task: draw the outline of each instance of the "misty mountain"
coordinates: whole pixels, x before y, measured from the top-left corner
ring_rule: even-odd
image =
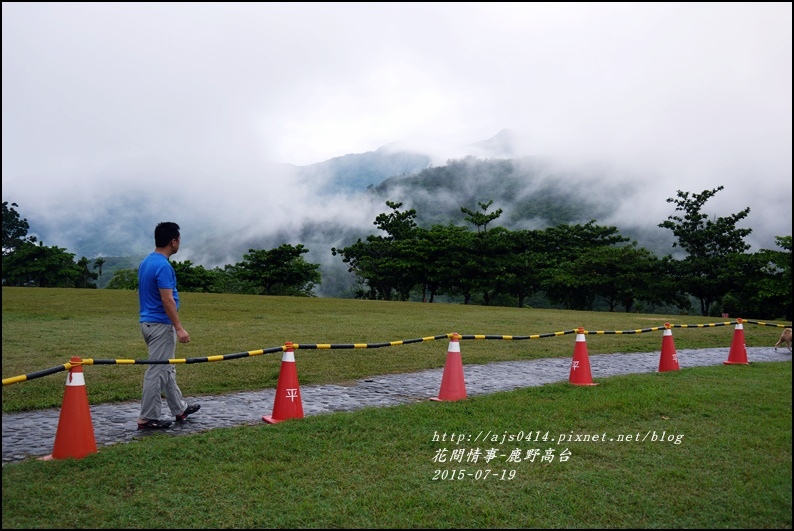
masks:
[[[492,201],[488,214],[502,208],[503,214],[494,223],[512,230],[544,228],[561,224],[575,224],[606,218],[614,212],[620,201],[617,187],[599,186],[599,175],[579,175],[557,171],[536,158],[510,159],[480,159],[470,156],[464,159],[450,161],[444,166],[427,168],[414,175],[391,177],[369,191],[375,196],[385,200],[404,202],[405,208],[417,209],[417,221],[420,226],[451,223],[462,225],[465,215],[461,211],[462,207],[475,211],[482,211],[480,204]]]
[[[312,165],[303,167],[300,170],[304,178],[312,179],[313,176],[330,175],[328,182],[317,192],[334,194],[340,192],[353,194],[380,183],[385,179],[392,176],[407,175],[418,172],[430,165],[432,160],[430,156],[423,154],[403,152],[392,152],[390,146],[384,146],[375,151],[361,154],[349,154]]]
[[[438,224],[467,225],[460,207],[481,212],[480,204],[492,201],[488,214],[502,208],[502,216],[493,223],[512,230],[531,229],[596,220],[601,225],[616,225],[621,233],[660,255],[671,253],[672,234],[655,226],[665,218],[649,219],[643,206],[632,204],[638,191],[630,179],[616,179],[609,168],[567,166],[536,156],[516,156],[510,131],[505,130],[488,140],[465,146],[454,152],[465,156],[434,165],[430,152],[409,151],[395,143],[369,153],[349,154],[309,166],[274,165],[267,171],[277,174],[288,196],[272,195],[263,181],[259,197],[253,190],[259,184],[232,177],[207,183],[203,199],[155,194],[144,186],[117,192],[110,189],[89,204],[50,212],[41,220],[20,205],[21,216],[27,217],[33,232],[46,244],[64,247],[78,257],[142,257],[153,249],[152,234],[156,221],[177,220],[186,235],[185,250],[174,258],[210,268],[238,263],[249,249],[269,249],[285,243],[304,245],[310,251],[304,258],[320,265],[324,283],[315,290],[319,296],[335,296],[349,292],[353,280],[340,258],[331,256],[331,247],[342,248],[377,232],[373,221],[379,213],[390,211],[385,201],[403,202],[402,210],[415,208],[419,226]],[[108,260],[101,284],[109,282],[116,263],[129,264],[129,260]],[[634,223],[613,223],[628,206]]]
[[[324,233],[332,233],[348,241],[352,236],[346,232],[360,233],[361,223],[352,228],[343,220],[315,221],[313,215],[300,212],[299,228],[292,224],[287,228],[266,227],[249,235],[252,220],[232,221],[222,205],[230,201],[241,205],[252,199],[245,196],[247,184],[231,177],[219,177],[220,185],[204,183],[208,191],[203,194],[208,203],[218,203],[213,209],[197,207],[196,202],[177,189],[173,196],[155,193],[144,185],[125,189],[108,187],[78,200],[64,198],[62,204],[39,213],[31,213],[21,203],[20,214],[28,219],[32,232],[46,245],[62,246],[77,256],[139,256],[149,252],[152,246],[153,223],[167,219],[177,220],[185,230],[190,228],[194,239],[201,233],[204,249],[228,247],[225,251],[199,252],[200,260],[209,267],[237,262],[248,249],[307,241],[299,238],[308,234],[312,243]],[[280,175],[280,180],[288,183],[287,192],[293,194],[298,187],[306,187],[314,196],[323,198],[323,207],[330,208],[331,204],[352,201],[361,207],[361,201],[376,200],[361,197],[366,191],[392,177],[410,177],[431,166],[433,158],[427,153],[406,150],[396,142],[372,152],[345,155],[310,165],[273,164],[263,171],[263,181],[272,174]],[[509,151],[509,131],[503,131],[491,139],[463,147],[462,153],[475,153],[479,155],[503,154]],[[369,208],[381,208],[382,202]],[[210,191],[211,185],[220,189]],[[227,197],[213,197],[217,193]],[[367,227],[377,214],[373,214]]]
[[[27,217],[33,234],[46,244],[65,248],[78,256],[96,257],[101,256],[141,256],[152,250],[153,220],[178,219],[184,230],[189,226],[198,227],[211,234],[205,244],[214,246],[217,241],[231,237],[240,227],[230,226],[225,230],[224,213],[203,211],[200,216],[185,198],[182,203],[153,194],[147,189],[139,189],[103,193],[99,199],[74,208],[64,207],[55,211],[49,211],[44,218],[31,215],[20,205],[21,216]],[[428,155],[408,152],[394,152],[390,146],[384,146],[376,151],[359,154],[349,154],[311,165],[299,166],[288,164],[276,165],[280,173],[295,181],[308,184],[318,196],[353,196],[391,176],[412,174],[431,165],[431,159]],[[263,240],[260,235],[253,236],[244,243],[229,251],[237,256],[233,263],[242,259],[242,253],[264,241],[281,243],[294,240],[293,230],[289,236],[280,230],[272,233]],[[318,225],[307,219],[298,233],[318,234]],[[347,231],[343,225],[329,229],[326,225],[319,232],[330,231],[338,235]],[[212,263],[211,267],[224,264]]]

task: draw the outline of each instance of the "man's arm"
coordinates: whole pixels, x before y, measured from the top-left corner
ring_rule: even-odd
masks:
[[[179,318],[176,303],[174,299],[172,289],[168,288],[160,288],[159,290],[164,309],[167,315],[175,328],[180,343],[187,343],[190,341],[190,337],[187,331],[183,327]]]

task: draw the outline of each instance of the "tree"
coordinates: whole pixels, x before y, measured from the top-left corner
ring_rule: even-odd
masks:
[[[90,281],[97,279],[98,275],[90,271],[89,268],[90,261],[87,257],[82,257],[77,263],[79,274],[75,287],[82,288],[96,288],[96,285]]]
[[[424,232],[418,229],[415,222],[416,211],[412,209],[401,211],[402,203],[386,201],[392,212],[379,214],[373,223],[387,235],[369,235],[363,242],[360,238],[353,244],[343,249],[331,248],[333,256],[341,255],[343,263],[349,264],[348,271],[353,272],[362,286],[357,296],[361,298],[391,300],[395,292],[400,300],[408,300],[412,289],[426,279],[427,271],[418,246],[420,238]]]
[[[466,263],[474,234],[466,228],[450,225],[435,225],[426,230],[420,232],[415,246],[421,256],[420,260],[422,264],[421,282],[423,287],[422,300],[432,303],[437,295],[444,294],[454,295],[460,292],[462,276],[461,263]]]
[[[464,303],[468,304],[473,294],[482,294],[483,305],[489,305],[493,296],[497,293],[496,289],[499,284],[499,277],[503,270],[503,266],[499,262],[507,251],[509,244],[506,236],[507,230],[499,227],[497,233],[487,233],[487,224],[499,218],[503,212],[501,208],[487,215],[487,211],[494,201],[478,202],[482,212],[476,212],[461,206],[461,212],[468,215],[463,219],[477,227],[476,237],[471,242],[468,259],[461,264],[462,272],[460,283],[464,298]]]
[[[402,204],[388,201],[385,203],[392,209],[391,213],[377,215],[374,224],[388,235],[381,240],[383,254],[381,262],[381,274],[387,278],[397,293],[399,300],[409,300],[411,290],[426,277],[425,265],[421,258],[421,250],[418,246],[418,238],[421,231],[417,227],[415,220],[417,214],[415,209],[400,211]],[[377,235],[373,241],[378,240]]]
[[[284,244],[272,250],[261,250],[249,249],[249,253],[244,255],[244,260],[238,264],[240,277],[260,289],[260,293],[268,295],[290,295],[313,296],[313,289],[315,284],[320,282],[319,264],[307,263],[301,255],[310,252],[302,244],[295,246],[288,244]]]
[[[499,209],[490,214],[485,214],[493,202],[492,200],[485,203],[478,203],[483,212],[476,212],[461,206],[461,212],[468,215],[464,219],[468,222],[476,226],[478,235],[482,231],[483,233],[487,231],[487,224],[499,218],[504,210]]]
[[[579,263],[586,259],[588,263],[582,272],[598,280],[593,286],[597,295],[605,300],[611,313],[620,304],[628,314],[632,311],[637,300],[653,304],[668,303],[675,302],[677,293],[674,289],[664,290],[654,288],[662,285],[662,281],[665,277],[661,274],[663,267],[658,258],[645,248],[638,248],[636,241],[628,245],[617,247],[600,247],[589,251],[575,262]]]
[[[708,315],[712,304],[719,301],[725,294],[736,291],[739,287],[735,272],[730,266],[731,262],[737,260],[732,255],[741,254],[749,249],[749,245],[744,242],[744,238],[751,233],[752,229],[739,229],[735,225],[750,213],[749,207],[731,216],[712,218],[700,211],[706,202],[725,187],[721,186],[711,190],[705,190],[699,194],[692,194],[678,190],[677,195],[678,199],[668,198],[667,203],[675,203],[677,212],[684,212],[683,216],[673,214],[657,226],[672,230],[677,239],[673,246],[679,246],[687,253],[686,257],[678,263],[679,275],[683,290],[699,300],[702,315]]]
[[[504,273],[500,281],[500,291],[517,298],[519,308],[523,308],[525,299],[541,289],[541,281],[546,265],[543,259],[543,254],[538,250],[539,232],[532,230],[522,230],[509,233],[508,252],[505,258]]]
[[[29,226],[27,219],[21,217],[14,207],[18,207],[17,203],[11,203],[9,208],[9,201],[2,201],[2,253],[4,257],[20,247],[25,243],[36,243],[36,237],[32,236],[28,236]]]
[[[392,213],[382,213],[378,215],[373,223],[381,230],[387,233],[389,239],[395,241],[409,239],[413,237],[413,232],[417,227],[415,220],[417,213],[415,209],[411,209],[404,211],[399,210],[403,204],[389,201],[386,201],[386,205],[392,209]]]
[[[741,280],[741,284],[736,291],[727,294],[723,297],[721,310],[737,316],[752,316],[762,319],[777,319],[784,318],[790,322],[792,318],[792,279],[791,275],[792,259],[792,236],[776,237],[776,243],[783,251],[763,249],[751,255],[741,255],[732,261],[731,266],[735,273]]]
[[[173,261],[172,265],[175,271],[177,280],[177,284],[179,291],[190,292],[212,292],[217,280],[217,272],[208,270],[200,265],[194,266],[189,259],[182,262]]]
[[[106,263],[105,259],[101,257],[97,257],[94,262],[93,267],[94,265],[94,269],[98,269],[98,277],[99,281],[98,282],[98,286],[101,287],[102,266]]]
[[[55,247],[45,247],[41,241],[38,246],[30,242],[24,242],[21,246],[15,249],[13,253],[3,257],[3,280],[5,285],[16,286],[55,287],[74,287],[78,285],[82,273],[81,269],[74,261],[74,254],[67,253],[66,249]]]
[[[239,264],[231,265],[227,264],[223,268],[215,267],[212,271],[214,278],[214,282],[210,289],[211,292],[216,293],[256,294],[260,291],[250,282],[243,279],[241,272],[242,270]]]
[[[537,249],[544,254],[542,261],[545,265],[542,285],[547,297],[552,303],[561,304],[567,309],[578,310],[591,310],[597,295],[603,292],[603,284],[612,280],[598,271],[598,261],[602,259],[605,253],[601,248],[610,248],[610,252],[615,252],[615,245],[630,240],[620,235],[617,228],[596,225],[594,219],[583,225],[562,225],[548,228],[541,232]]]
[[[343,263],[348,264],[348,271],[354,273],[361,287],[356,294],[357,298],[376,300],[391,300],[398,282],[394,275],[392,255],[394,250],[387,238],[377,235],[368,235],[365,240],[359,239],[351,245],[342,249],[332,248],[332,255],[341,255]]]
[[[113,289],[138,290],[138,268],[133,269],[120,269],[116,271],[114,275],[107,284],[107,289]]]
[[[761,249],[762,256],[768,261],[764,271],[767,273],[769,280],[763,292],[767,295],[767,302],[771,306],[770,310],[774,313],[774,318],[784,316],[790,323],[792,319],[792,235],[776,237],[776,244],[782,251]]]
[[[502,227],[496,227],[491,230],[479,233],[473,236],[469,249],[472,259],[469,263],[476,268],[472,273],[474,293],[481,295],[483,305],[491,305],[494,298],[506,289],[506,284],[511,275],[508,269],[514,257],[511,253],[513,242],[511,231]]]

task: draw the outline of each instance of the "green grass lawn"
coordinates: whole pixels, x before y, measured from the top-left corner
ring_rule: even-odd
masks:
[[[299,344],[372,344],[438,336],[455,332],[465,335],[532,336],[586,328],[589,354],[651,352],[661,350],[662,331],[630,334],[597,334],[601,331],[629,331],[674,325],[725,323],[725,319],[686,316],[547,310],[401,302],[193,293],[183,293],[180,316],[191,337],[191,343],[177,346],[177,358],[193,358],[263,350],[291,342]],[[107,360],[146,360],[147,354],[138,324],[137,291],[50,289],[2,287],[2,368],[3,380],[64,365],[73,357]],[[341,349],[299,349],[295,352],[301,384],[343,383],[374,375],[412,372],[444,366],[449,341],[443,339],[379,348]],[[178,380],[184,395],[218,394],[277,387],[281,356],[277,353],[217,362],[186,364],[177,367]],[[462,340],[461,349],[464,364],[572,356],[576,337],[572,334],[523,340]],[[92,383],[88,399],[95,404],[139,399],[145,364],[86,366],[86,379]],[[63,377],[48,376],[3,387],[3,412],[59,407],[63,391]],[[699,328],[673,328],[673,336],[677,349],[726,347],[726,358],[734,333],[734,325]],[[744,332],[747,346],[773,346],[781,328],[746,324]]]
[[[81,460],[28,460],[3,466],[3,528],[605,528],[791,528],[791,362],[690,368],[678,371],[603,378],[596,387],[573,386],[565,382],[448,402],[431,402],[313,416],[275,424],[217,429],[201,434],[176,437],[158,433],[129,444],[110,445]],[[589,353],[659,351],[663,332],[601,335],[593,331],[641,329],[665,324],[721,322],[715,319],[408,303],[196,294],[184,294],[182,316],[193,342],[179,347],[177,357],[211,356],[296,343],[376,343],[447,334],[535,335],[585,327]],[[135,293],[100,290],[48,290],[3,288],[3,379],[59,365],[73,356],[97,359],[145,359],[146,353],[137,325]],[[301,384],[340,383],[370,375],[412,371],[444,366],[448,341],[431,341],[376,349],[296,350]],[[187,395],[275,387],[280,365],[280,354],[178,366],[178,381]],[[463,364],[572,356],[574,335],[515,341],[461,341]],[[139,399],[143,365],[87,365],[91,403]],[[64,378],[49,376],[3,386],[3,411],[60,406]],[[673,329],[678,348],[730,347],[734,326]],[[772,346],[780,332],[776,327],[745,325],[747,346]],[[489,430],[497,439],[474,439]],[[606,440],[576,440],[595,435]]]

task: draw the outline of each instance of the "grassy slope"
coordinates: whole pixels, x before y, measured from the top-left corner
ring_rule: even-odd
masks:
[[[184,293],[180,315],[193,341],[178,347],[177,358],[213,356],[278,347],[289,341],[300,344],[370,344],[436,336],[448,333],[523,336],[569,331],[581,326],[588,330],[587,345],[589,354],[660,351],[662,332],[603,335],[597,331],[632,331],[672,324],[725,323],[714,318],[597,312],[585,312],[379,301]],[[137,293],[130,291],[20,288],[3,288],[2,372],[5,379],[59,366],[72,358],[146,360],[147,354],[137,322]],[[448,342],[444,339],[383,348],[297,350],[296,357],[301,384],[339,383],[379,374],[420,371],[444,366]],[[177,369],[180,386],[186,395],[213,394],[276,387],[280,366],[279,353],[219,362],[180,365]],[[575,334],[517,341],[471,340],[460,343],[464,364],[573,356]],[[95,365],[85,368],[91,403],[138,400],[144,365]],[[64,379],[48,376],[3,387],[3,412],[60,406]],[[734,325],[699,328],[675,328],[673,332],[676,348],[731,347]],[[745,324],[745,338],[748,346],[772,346],[777,339],[779,328]]]
[[[760,363],[747,366],[719,366],[603,379],[598,387],[577,387],[561,383],[450,402],[430,402],[309,417],[279,424],[216,430],[181,438],[158,433],[134,443],[110,446],[80,461],[27,461],[3,466],[3,528],[56,527],[138,528],[277,527],[423,528],[574,527],[661,528],[791,528],[791,363]],[[632,330],[672,323],[703,323],[697,318],[545,311],[401,303],[184,294],[183,317],[194,341],[177,355],[195,357],[267,348],[289,341],[308,343],[375,343],[449,333],[523,335],[550,333],[583,326],[589,330]],[[3,289],[3,378],[61,364],[71,356],[138,359],[146,356],[136,322],[134,293],[113,291]],[[444,366],[447,341],[428,342],[375,349],[296,351],[301,383],[339,382],[367,375]],[[225,362],[179,366],[179,383],[193,393],[275,386],[281,357],[263,356]],[[519,341],[464,341],[461,347],[464,363],[572,355],[574,335]],[[138,399],[142,366],[97,365],[85,368],[92,401]],[[64,379],[50,376],[3,387],[3,411],[60,404]],[[589,353],[652,351],[660,349],[661,331],[652,333],[587,336]],[[730,346],[734,326],[674,329],[677,348]],[[475,435],[482,431],[515,435],[541,432],[539,441],[493,440],[457,444],[433,440],[438,433]],[[773,345],[779,333],[776,328],[746,326],[747,346]],[[616,442],[619,435],[675,434],[673,442]],[[557,441],[576,434],[605,434],[608,442]],[[497,449],[496,459],[472,461],[472,451]],[[532,449],[555,456],[552,460],[526,458]],[[567,448],[571,457],[562,463],[558,455]]]

